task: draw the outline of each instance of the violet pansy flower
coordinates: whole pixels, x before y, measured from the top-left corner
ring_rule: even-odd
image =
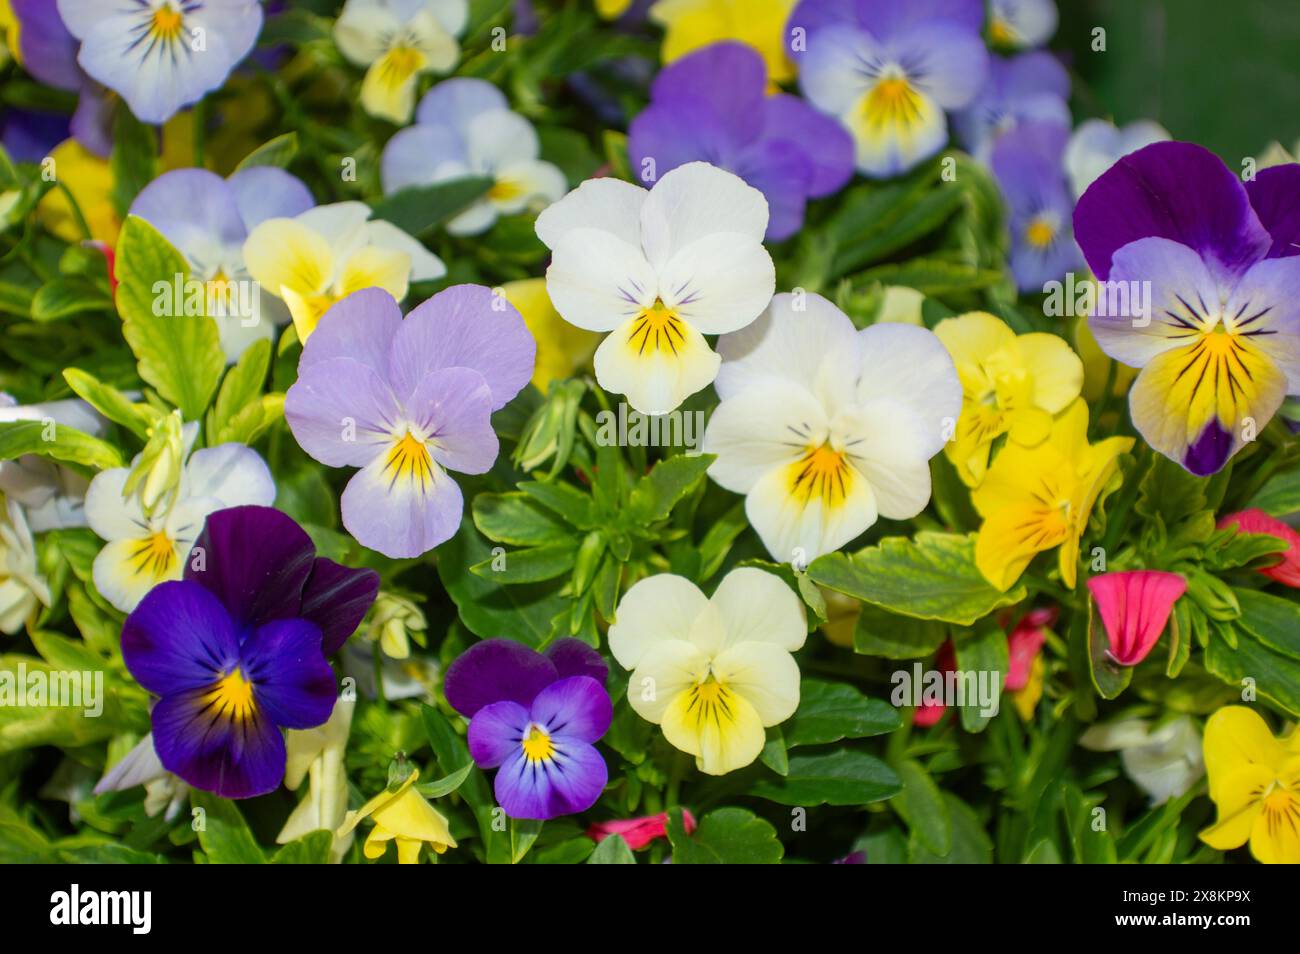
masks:
[[[363,618],[378,590],[378,575],[368,570],[353,570],[317,556],[309,537],[291,518],[271,508],[248,506],[212,513],[198,541],[184,579],[155,586],[124,622],[121,652],[130,672],[145,689],[160,697],[151,714],[154,748],[163,766],[192,786],[233,799],[265,794],[279,785],[286,769],[286,748],[281,729],[309,729],[328,721],[336,699],[335,677],[325,657],[339,649]]]
[[[536,345],[521,316],[507,300],[483,286],[461,285],[446,289],[413,310],[404,321],[396,301],[383,289],[364,289],[340,301],[325,314],[303,348],[296,382],[286,394],[285,417],[298,443],[310,456],[329,466],[363,468],[350,481],[341,498],[343,524],[361,544],[393,558],[417,557],[450,538],[459,527],[464,503],[460,490],[446,470],[479,475],[492,467],[500,447],[489,418],[528,384],[534,368]]]
[[[498,768],[494,786],[498,803],[511,818],[546,820],[561,815],[582,812],[595,803],[608,779],[608,769],[593,744],[607,732],[612,719],[612,703],[604,686],[608,666],[594,649],[575,639],[558,639],[544,654],[507,639],[489,639],[474,645],[448,667],[444,688],[448,702],[469,720],[468,742],[471,754],[481,769]]]
[[[992,150],[991,165],[1009,207],[1009,223],[1012,240],[1009,262],[1019,290],[1027,292],[1042,291],[1044,283],[1062,278],[1068,272],[1082,265],[1082,256],[1072,234],[1071,219],[1073,206],[1063,171],[1061,158],[1070,129],[1051,123],[1027,123],[1002,136]]]
[[[1287,394],[1300,393],[1300,195],[1300,164],[1267,168],[1246,184],[1215,155],[1195,144],[1161,141],[1122,158],[1088,188],[1074,209],[1075,234],[1097,279],[1143,293],[1102,297],[1088,324],[1104,353],[1141,370],[1130,392],[1130,412],[1135,427],[1152,447],[1198,476],[1215,473],[1271,420]]]
[[[835,193],[853,174],[853,142],[840,125],[796,97],[786,94],[767,95],[768,71],[761,55],[744,44],[729,41],[713,44],[681,58],[660,72],[652,85],[650,105],[630,123],[628,147],[634,170],[647,185],[676,167],[699,159],[731,172],[764,194],[770,208],[766,240],[779,241],[791,237],[802,225],[806,200]]]
[[[820,110],[838,118],[855,140],[857,169],[870,177],[887,177],[906,172],[941,149],[948,137],[945,113],[968,106],[983,84],[989,60],[980,31],[985,16],[981,0],[801,0],[787,23],[787,31],[804,30],[804,49],[794,51],[800,70],[800,85],[806,97]]]
[[[1053,123],[1068,129],[1072,123],[1068,103],[1070,78],[1056,57],[1044,52],[1030,52],[1008,59],[995,57],[991,59],[987,81],[974,101],[954,117],[954,126],[965,147],[981,162],[988,163],[993,147],[999,138],[1022,124],[1032,122]]]
[[[316,205],[309,189],[295,176],[279,168],[260,166],[241,170],[225,179],[205,169],[180,169],[164,173],[140,191],[129,211],[149,222],[186,257],[194,278],[208,287],[209,313],[215,317],[226,358],[233,363],[255,340],[272,338],[275,325],[289,321],[289,312],[279,299],[255,286],[244,261],[243,246],[250,232],[261,223],[272,218],[292,218]]]
[[[146,123],[160,124],[222,85],[233,68],[250,53],[263,24],[263,10],[258,0],[57,0],[57,10],[68,30],[80,44],[76,62],[91,78],[121,95],[137,118]]]

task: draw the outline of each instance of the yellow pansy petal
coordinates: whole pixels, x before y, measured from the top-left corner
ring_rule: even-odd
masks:
[[[713,671],[719,681],[749,702],[764,726],[776,725],[791,717],[799,704],[800,673],[792,654],[774,643],[744,642],[725,648],[713,662]]]
[[[630,705],[641,717],[652,723],[661,723],[668,708],[673,700],[706,677],[709,670],[709,659],[692,642],[669,639],[655,644],[642,656],[629,681],[627,698]]]
[[[362,248],[348,257],[341,270],[338,281],[338,297],[342,298],[362,289],[373,287],[382,288],[399,301],[404,299],[408,290],[412,256],[405,252],[371,245]]]
[[[1211,797],[1217,802],[1221,801],[1220,790],[1227,780],[1243,766],[1260,766],[1272,773],[1277,771],[1286,760],[1286,749],[1272,734],[1264,719],[1252,709],[1242,706],[1226,706],[1213,713],[1207,721],[1204,733],[1204,755]]]
[[[287,288],[304,298],[321,294],[331,279],[334,267],[333,254],[327,239],[306,225],[291,219],[277,218],[267,220],[256,227],[245,242],[243,255],[250,274],[269,293],[282,297],[281,290]]]
[[[1016,341],[1023,365],[1032,374],[1034,404],[1052,414],[1058,413],[1080,395],[1084,377],[1083,363],[1066,341],[1056,335],[1044,333],[1032,333],[1019,336]]]
[[[605,390],[626,395],[629,405],[642,414],[659,415],[676,409],[686,397],[708,386],[716,377],[721,360],[696,328],[657,304],[625,323],[607,336],[594,355],[594,368],[598,382]]]
[[[407,787],[402,793],[380,806],[372,815],[377,826],[401,838],[412,839],[455,848],[457,844],[450,834],[447,819],[430,804],[417,790]]]
[[[1015,334],[1002,320],[986,312],[973,312],[940,321],[934,328],[934,333],[949,352],[959,369],[964,364],[980,362],[986,356],[1007,347],[1015,341]]]
[[[1259,765],[1244,765],[1222,780],[1218,796],[1214,798],[1218,809],[1216,824],[1200,832],[1200,838],[1216,850],[1228,850],[1241,846],[1251,837],[1263,809],[1262,793],[1272,784],[1272,773]]]
[[[993,586],[1002,591],[1008,590],[1019,578],[1037,553],[1047,550],[1062,543],[1068,534],[1064,524],[1052,514],[1023,507],[1003,509],[984,521],[977,537],[975,556],[977,568]]]
[[[1091,404],[1096,404],[1102,397],[1110,372],[1111,364],[1115,365],[1113,395],[1123,395],[1136,376],[1139,370],[1112,360],[1102,351],[1091,330],[1086,317],[1079,317],[1076,321],[1073,333],[1074,347],[1081,360],[1084,370],[1084,381],[1081,394]]]
[[[398,864],[418,864],[422,844],[420,840],[399,837],[396,839],[398,854]]]
[[[1024,407],[1008,415],[1010,439],[1027,446],[1033,446],[1045,440],[1050,433],[1053,421],[1052,415],[1038,407]]]
[[[107,543],[95,559],[93,566],[93,579],[99,592],[115,606],[125,612],[132,610],[154,586],[161,582],[181,579],[185,552],[181,552],[176,542],[161,532],[137,538],[118,540]]]
[[[111,201],[113,178],[108,161],[92,154],[72,138],[57,146],[50,154],[58,182],[71,193],[93,239],[111,245],[115,244],[121,224]],[[63,188],[55,188],[46,193],[37,207],[38,218],[49,231],[68,242],[81,241],[85,236],[75,211]]]
[[[555,309],[547,292],[545,278],[535,278],[506,283],[503,288],[506,298],[520,313],[538,345],[537,357],[532,383],[545,394],[552,381],[568,378],[589,364],[601,340],[601,336],[564,321]]]
[[[398,47],[389,50],[369,66],[363,81],[360,100],[364,109],[371,115],[400,124],[409,122],[414,109],[416,87],[419,73],[427,67],[429,61],[421,51],[412,47]]]
[[[377,827],[372,829],[363,845],[363,855],[372,860],[382,857],[387,849],[387,843],[395,836]]]
[[[625,13],[631,4],[632,0],[595,0],[595,5],[597,12],[602,18],[610,20],[615,19]]]
[[[750,764],[757,758],[765,743],[764,727],[756,711],[746,699],[723,684],[711,680],[693,687],[675,697],[665,711],[662,725],[665,738],[678,749],[696,756],[698,770],[711,775],[721,775]]]
[[[722,40],[734,40],[747,44],[764,57],[772,84],[782,83],[793,78],[796,73],[786,53],[785,26],[796,0],[765,0],[761,4],[748,0],[661,0],[650,9],[650,17],[667,28],[661,55],[666,65],[695,50]]]

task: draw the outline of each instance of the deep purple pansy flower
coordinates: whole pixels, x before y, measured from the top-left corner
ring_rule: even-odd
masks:
[[[1269,423],[1287,395],[1300,392],[1300,164],[1267,168],[1246,184],[1215,155],[1195,144],[1162,141],[1125,156],[1093,183],[1080,198],[1073,217],[1076,235],[1093,273],[1117,294],[1100,295],[1089,325],[1103,351],[1119,362],[1142,369],[1130,392],[1130,410],[1134,425],[1152,447],[1197,475],[1213,474]]]
[[[1071,216],[1073,205],[1062,164],[1062,158],[1070,128],[1053,123],[1027,123],[1003,135],[992,149],[991,165],[1009,207],[1009,224],[1012,242],[1009,262],[1019,290],[1027,292],[1042,291],[1045,283],[1062,278],[1068,272],[1082,265],[1083,259],[1072,233]]]
[[[988,77],[978,96],[968,107],[954,116],[954,126],[963,144],[981,162],[988,162],[994,145],[1004,135],[1022,124],[1036,122],[1055,124],[1067,129],[1072,125],[1068,102],[1070,86],[1067,71],[1055,57],[1045,52],[1030,52],[1011,58],[993,57],[990,62]]]
[[[285,771],[286,751],[282,729],[309,729],[328,721],[336,700],[335,678],[326,657],[339,649],[359,624],[377,595],[379,579],[374,571],[351,569],[317,556],[309,536],[288,516],[271,508],[247,505],[211,514],[190,555],[183,580],[163,583],[152,589],[125,621],[121,644],[126,667],[143,687],[159,697],[151,713],[154,747],[163,766],[192,786],[234,799],[265,794],[279,785]]]
[[[806,199],[829,195],[843,187],[853,174],[854,148],[849,134],[833,119],[819,112],[797,97],[786,94],[767,95],[768,77],[764,59],[749,46],[731,41],[716,43],[681,58],[660,72],[651,87],[651,103],[629,126],[628,150],[636,172],[648,186],[667,171],[700,159],[733,173],[764,194],[770,209],[766,238],[777,242],[792,236],[802,225]]]
[[[598,652],[577,639],[560,639],[543,654],[508,639],[488,639],[473,646],[454,661],[446,673],[444,689],[448,702],[470,721],[468,739],[471,754],[479,768],[498,768],[494,786],[497,802],[511,818],[543,820],[584,811],[596,802],[608,779],[607,765],[593,745],[608,729],[612,719],[612,703],[604,687],[608,668]]]

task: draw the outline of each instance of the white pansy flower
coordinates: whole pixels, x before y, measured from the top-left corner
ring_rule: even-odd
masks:
[[[1154,805],[1185,794],[1205,773],[1201,734],[1191,716],[1182,715],[1155,728],[1150,720],[1131,718],[1091,726],[1080,738],[1080,745],[1094,751],[1119,751],[1124,771],[1137,786],[1150,796]]]
[[[416,240],[390,222],[370,219],[371,209],[362,202],[344,202],[315,207],[292,218],[272,218],[261,223],[251,232],[242,251],[247,270],[263,289],[282,299],[288,307],[300,340],[305,343],[322,316],[335,303],[354,292],[369,287],[381,287],[400,302],[406,296],[411,282],[436,280],[446,274],[445,264]]]
[[[76,472],[53,461],[36,455],[25,455],[13,460],[0,461],[0,492],[23,506],[31,532],[39,534],[48,530],[86,526],[83,503],[88,481]],[[52,428],[56,436],[58,426],[66,426],[94,436],[101,436],[107,431],[107,422],[85,401],[70,399],[19,406],[9,394],[0,393],[0,422],[33,421]]]
[[[130,468],[115,468],[99,473],[91,482],[84,504],[88,526],[107,543],[93,562],[93,580],[100,593],[116,608],[129,613],[155,584],[183,577],[184,562],[209,513],[240,505],[271,506],[275,496],[275,485],[265,462],[255,451],[241,444],[229,443],[193,451],[184,465],[175,494],[147,515],[137,495],[124,496]],[[193,424],[187,426],[186,450],[193,443]]]
[[[999,47],[1015,49],[1034,48],[1044,45],[1055,33],[1058,23],[1058,13],[1054,0],[990,0],[989,8],[988,29],[990,40]]]
[[[745,495],[747,516],[774,559],[802,564],[847,544],[880,518],[905,519],[917,516],[931,497],[929,462],[953,432],[962,405],[961,385],[950,355],[931,330],[902,324],[877,324],[858,331],[842,312],[821,296],[780,294],[759,320],[742,331],[718,339],[723,361],[715,387],[722,400],[707,426],[702,450],[718,456],[708,473],[720,486]]]
[[[126,755],[105,773],[94,789],[95,795],[111,791],[122,791],[141,785],[147,790],[143,806],[147,816],[152,818],[162,813],[167,821],[172,821],[178,816],[189,792],[188,784],[164,768],[154,748],[152,733],[147,733]]]
[[[403,125],[410,120],[419,76],[425,73],[448,73],[455,67],[460,55],[457,38],[465,29],[469,13],[467,0],[347,0],[334,28],[335,41],[345,57],[359,66],[367,67],[360,98],[363,108],[372,115]]]
[[[726,576],[710,599],[684,577],[664,573],[638,581],[623,597],[609,632],[609,648],[622,667],[632,671],[627,696],[630,706],[647,721],[661,725],[667,742],[696,757],[699,770],[718,776],[753,763],[765,745],[765,729],[791,717],[799,705],[800,672],[792,654],[806,639],[806,620],[800,599],[778,577],[755,568],[738,568]]]
[[[335,831],[343,824],[348,804],[348,783],[344,759],[355,704],[354,700],[338,699],[328,721],[319,727],[307,730],[291,730],[286,733],[286,765],[284,783],[287,789],[296,790],[306,777],[309,781],[308,791],[287,820],[276,840],[280,844],[286,844],[317,830]],[[335,833],[330,852],[330,861],[337,864],[352,844],[355,835],[350,831],[341,837]]]
[[[681,165],[661,177],[650,191],[615,179],[591,179],[540,214],[535,231],[554,254],[547,275],[547,290],[558,313],[577,328],[609,333],[593,357],[598,383],[607,391],[625,394],[631,407],[644,414],[665,414],[713,381],[721,361],[703,336],[733,332],[750,324],[769,302],[775,287],[774,265],[762,242],[769,216],[764,195],[732,174],[702,162]]]
[[[34,543],[23,509],[17,502],[0,495],[0,632],[10,635],[18,633],[41,605],[51,606],[51,594],[47,581],[39,573]]]
[[[384,193],[390,195],[410,186],[424,186],[471,176],[488,177],[493,183],[486,195],[448,222],[447,231],[455,235],[474,235],[488,230],[500,216],[518,214],[530,208],[542,208],[563,196],[567,190],[566,178],[557,166],[539,159],[540,145],[537,133],[527,119],[511,111],[503,94],[489,82],[472,78],[454,78],[435,85],[422,99],[416,114],[417,124],[398,132],[385,147],[381,162]]]
[[[1071,135],[1064,154],[1064,163],[1075,199],[1079,198],[1087,188],[1121,158],[1150,144],[1170,140],[1170,135],[1160,124],[1149,120],[1139,120],[1120,128],[1108,121],[1100,119],[1089,119],[1080,124]]]

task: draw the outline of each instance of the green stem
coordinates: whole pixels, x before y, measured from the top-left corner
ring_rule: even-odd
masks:
[[[376,699],[382,707],[388,707],[383,685],[383,668],[382,651],[378,639],[373,645],[373,668],[375,684]]]

